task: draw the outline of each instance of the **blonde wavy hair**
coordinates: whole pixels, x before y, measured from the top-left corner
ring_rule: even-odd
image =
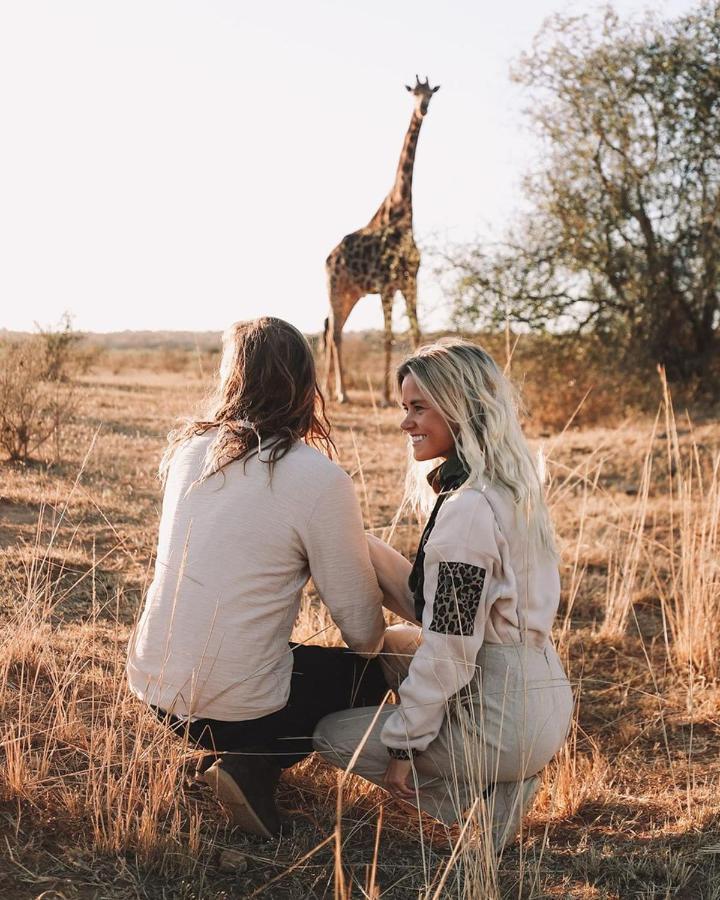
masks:
[[[199,483],[237,459],[247,461],[264,449],[262,461],[267,464],[271,475],[275,465],[299,439],[332,456],[335,449],[325,412],[324,399],[317,383],[315,364],[311,348],[302,333],[286,321],[272,317],[263,317],[255,320],[238,322],[229,327],[223,335],[223,352],[216,386],[203,417],[186,419],[168,435],[168,445],[160,463],[159,476],[164,484],[172,461],[180,447],[192,437],[213,430],[215,434],[207,452]]]
[[[510,383],[488,353],[476,344],[456,338],[446,338],[420,348],[397,368],[397,384],[399,390],[406,376],[412,375],[418,387],[444,418],[454,437],[457,455],[470,476],[457,490],[462,491],[478,483],[503,487],[511,495],[518,513],[524,520],[531,540],[555,554],[554,532],[544,496],[544,462],[540,454],[535,460],[522,431],[518,416],[516,395]],[[426,515],[436,498],[429,490],[425,476],[427,468],[415,463],[410,448],[403,506]]]

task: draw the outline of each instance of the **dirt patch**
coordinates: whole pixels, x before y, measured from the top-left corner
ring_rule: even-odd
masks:
[[[6,499],[0,499],[0,548],[4,549],[15,544],[20,537],[30,538],[35,533],[40,512],[40,508],[34,504],[21,503]]]

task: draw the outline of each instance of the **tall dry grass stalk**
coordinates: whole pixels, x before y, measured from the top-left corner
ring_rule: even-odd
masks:
[[[652,481],[654,444],[658,420],[656,416],[644,457],[639,487],[629,524],[622,523],[617,532],[617,543],[609,554],[605,615],[600,631],[602,637],[617,637],[625,633],[626,628],[638,584],[644,580],[643,566],[646,561],[645,549],[648,502]]]
[[[601,752],[596,742],[581,733],[579,722],[579,700],[582,695],[582,685],[578,684],[575,689],[576,703],[568,737],[563,747],[543,774],[543,783],[537,798],[537,807],[542,810],[547,822],[568,820],[580,811],[585,803],[601,798],[606,794],[612,783],[610,764]],[[584,752],[579,752],[580,739],[590,747]]]
[[[720,453],[716,448],[709,458],[703,456],[689,422],[690,441],[688,448],[682,449],[672,402],[665,375],[661,372],[665,416],[669,498],[668,578],[661,590],[662,607],[669,635],[668,653],[671,661],[678,670],[686,672],[691,682],[698,678],[704,681],[717,682],[720,677],[720,548]]]
[[[570,659],[570,640],[574,610],[587,569],[587,565],[583,560],[583,556],[587,518],[588,503],[591,496],[596,490],[602,467],[602,462],[596,465],[592,474],[586,471],[579,479],[582,493],[579,521],[572,550],[566,553],[566,558],[572,559],[569,581],[567,585],[565,608],[561,615],[561,620],[554,636],[558,653],[566,670],[569,671]],[[577,478],[577,471],[572,471],[565,477],[565,483]],[[554,494],[555,505],[558,501],[557,493],[563,493],[561,488]],[[550,506],[552,515],[553,502]]]
[[[161,873],[187,873],[202,882],[208,857],[204,846],[217,828],[204,820],[201,805],[189,803],[177,786],[195,753],[164,728],[127,693],[124,676],[126,632],[111,611],[95,604],[84,621],[69,626],[57,608],[67,590],[61,583],[65,573],[51,562],[58,531],[53,528],[46,546],[39,541],[44,531],[41,520],[23,594],[14,597],[10,613],[0,626],[0,800],[18,802],[21,817],[29,809],[38,821],[57,822],[59,830],[73,836],[74,847],[91,857],[131,853],[142,867]],[[94,567],[79,577],[94,580]]]
[[[720,452],[714,450],[709,454],[697,444],[690,420],[686,431],[690,439],[682,443],[665,374],[661,369],[662,404],[649,435],[636,498],[629,521],[621,520],[616,525],[617,538],[608,555],[608,570],[604,621],[599,631],[600,637],[618,637],[625,632],[635,599],[649,583],[654,584],[661,602],[668,659],[675,670],[686,673],[691,681],[717,682],[720,675],[720,657],[717,652],[720,636]],[[653,477],[663,456],[667,473],[663,493],[667,498],[668,523],[647,520],[652,497],[661,487],[661,478]],[[664,422],[663,446],[658,448],[658,424],[661,418]]]
[[[124,675],[126,629],[111,608],[98,602],[95,579],[102,556],[75,576],[62,562],[69,548],[59,546],[63,509],[50,521],[42,515],[21,590],[14,596],[0,630],[0,798],[15,805],[18,817],[67,833],[88,861],[129,856],[140,868],[163,876],[177,872],[191,877],[196,896],[201,896],[214,850],[221,842],[215,804],[180,789],[196,752],[163,729],[126,691]],[[565,585],[566,601],[555,637],[564,658],[570,662],[576,603],[586,589],[587,543],[592,540],[592,506],[597,497],[614,505],[601,533],[615,529],[606,582],[597,592],[606,598],[604,621],[591,640],[618,639],[628,628],[636,600],[652,578],[664,617],[667,654],[671,664],[692,686],[719,680],[720,664],[716,651],[720,637],[720,455],[678,430],[667,385],[663,382],[664,447],[658,450],[657,421],[652,431],[632,504],[619,506],[604,493],[601,479],[605,447],[598,443],[579,465],[562,470],[558,465],[550,499],[558,506],[580,493],[578,523],[563,554],[570,574]],[[516,896],[542,896],[542,860],[553,840],[553,828],[582,814],[584,806],[601,803],[613,788],[614,768],[598,741],[579,727],[577,706],[569,741],[548,768],[531,817],[532,859],[521,842],[514,860]],[[457,778],[457,803],[471,806],[452,836],[452,850],[440,865],[430,862],[417,816],[406,816],[406,832],[419,843],[423,900],[497,898],[506,893],[507,874],[490,849],[492,806],[481,799],[483,784],[470,785],[470,803]],[[369,864],[359,878],[345,862],[350,836],[341,824],[347,797],[367,795],[367,786],[342,776],[334,821],[320,842],[252,894],[272,897],[274,886],[332,847],[333,859],[324,862],[338,898],[382,896],[384,838],[390,813],[380,807]],[[308,592],[295,631],[295,639],[336,645],[340,637],[325,608]],[[373,504],[372,467],[360,458],[363,441],[349,440],[348,458],[355,462],[367,521],[378,515]],[[63,602],[89,583],[91,599],[86,616],[65,621],[60,612]],[[652,505],[666,477],[671,497],[658,518]],[[380,437],[379,411],[373,406],[376,434]],[[408,547],[418,528],[408,524]],[[667,702],[657,686],[658,705]]]
[[[605,543],[607,571],[603,620],[598,631],[599,638],[616,639],[626,633],[634,604],[649,585],[653,585],[661,602],[668,658],[674,668],[706,681],[716,682],[720,677],[720,564],[720,452],[698,445],[689,418],[685,432],[690,439],[683,442],[678,428],[670,391],[664,374],[661,370],[662,404],[650,430],[635,492],[635,500],[629,514],[608,497],[608,526],[616,536]],[[567,661],[567,647],[572,627],[572,613],[585,573],[583,557],[589,499],[602,493],[600,478],[603,460],[598,446],[579,467],[557,471],[549,490],[550,508],[559,507],[573,489],[581,485],[582,499],[573,544],[564,551],[565,560],[572,563],[565,608],[556,637],[561,655]],[[655,496],[667,497],[667,523],[650,514]],[[658,435],[659,421],[665,422],[664,434]]]

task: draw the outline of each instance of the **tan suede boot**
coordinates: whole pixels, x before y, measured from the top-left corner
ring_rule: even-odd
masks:
[[[221,803],[230,813],[233,823],[246,832],[269,839],[280,832],[280,819],[275,803],[275,792],[280,772],[279,767],[274,766],[261,756],[233,754],[225,754],[197,778],[209,785]]]

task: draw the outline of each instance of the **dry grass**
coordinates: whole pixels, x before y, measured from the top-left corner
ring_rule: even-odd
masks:
[[[196,364],[181,372],[99,371],[84,382],[83,417],[67,427],[67,460],[60,466],[2,466],[0,478],[0,896],[61,898],[434,897],[720,898],[719,656],[720,626],[720,424],[675,419],[667,393],[658,419],[641,417],[552,433],[543,440],[550,459],[552,505],[563,547],[563,597],[556,637],[575,687],[577,706],[570,742],[549,768],[522,842],[507,850],[497,867],[484,851],[475,822],[449,833],[384,801],[384,794],[349,774],[338,789],[337,774],[313,758],[283,777],[280,798],[287,822],[282,842],[257,842],[231,831],[217,805],[190,779],[194,750],[168,735],[125,689],[122,669],[129,632],[148,579],[161,499],[152,473],[172,418],[190,409],[203,392],[208,369]],[[368,527],[379,533],[390,523],[398,502],[405,456],[395,411],[379,409],[358,355],[355,361],[355,405],[331,410],[342,463],[353,475]],[[309,590],[296,633],[332,643],[338,636]],[[220,871],[219,853],[230,846],[247,852],[248,870],[238,874]],[[403,519],[393,540],[400,551],[412,554],[418,523]]]

